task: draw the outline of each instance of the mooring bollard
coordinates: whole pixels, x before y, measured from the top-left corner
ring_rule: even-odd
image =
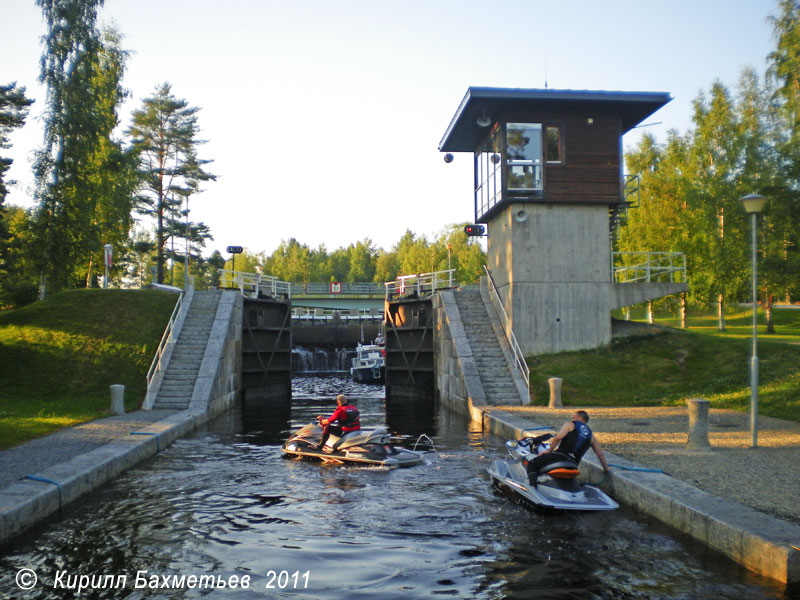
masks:
[[[700,398],[687,399],[689,418],[689,433],[686,448],[692,450],[707,450],[711,448],[708,436],[708,418],[710,402],[708,400]]]
[[[549,408],[562,408],[561,396],[562,380],[561,378],[554,377],[547,379],[550,387],[550,393]]]
[[[125,386],[121,384],[115,384],[110,386],[111,396],[111,412],[116,415],[125,414],[124,401],[124,396]]]

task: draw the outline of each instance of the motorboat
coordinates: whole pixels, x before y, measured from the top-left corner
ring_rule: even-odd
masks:
[[[511,496],[520,499],[537,507],[564,510],[601,511],[617,509],[619,505],[606,494],[594,485],[578,482],[577,478],[580,473],[578,465],[565,456],[563,461],[554,462],[542,468],[532,482],[527,469],[528,463],[549,446],[548,441],[554,434],[546,434],[535,437],[527,435],[524,430],[521,440],[507,440],[506,445],[508,458],[495,460],[488,469],[494,487]]]
[[[356,349],[356,354],[352,360],[350,372],[353,380],[363,383],[383,383],[385,379],[385,347],[381,344],[363,344],[359,343]]]
[[[423,461],[422,454],[391,445],[389,432],[385,428],[363,429],[347,433],[340,437],[330,434],[323,448],[319,447],[323,432],[322,426],[312,422],[295,432],[282,446],[282,451],[289,456],[321,460],[328,463],[337,464],[350,463],[375,465],[389,467],[402,467],[415,465]]]

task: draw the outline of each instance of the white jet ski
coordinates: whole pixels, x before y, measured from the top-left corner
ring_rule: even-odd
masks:
[[[324,429],[317,423],[309,423],[293,434],[282,446],[282,451],[287,455],[321,460],[332,464],[350,463],[375,465],[389,467],[401,467],[415,465],[423,461],[423,455],[403,448],[396,447],[390,443],[390,434],[383,428],[358,430],[347,433],[342,436],[330,435],[323,448],[318,448]]]
[[[577,482],[576,479],[580,473],[577,465],[565,455],[564,460],[543,467],[535,481],[531,481],[526,465],[548,446],[547,442],[554,434],[546,434],[536,437],[526,436],[527,431],[523,431],[523,437],[518,441],[510,440],[506,442],[508,456],[505,460],[501,459],[495,461],[488,469],[493,486],[506,493],[539,507],[566,510],[596,511],[617,509],[619,505],[601,490],[591,485]]]

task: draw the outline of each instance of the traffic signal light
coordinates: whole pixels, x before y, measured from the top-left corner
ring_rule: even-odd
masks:
[[[481,224],[469,224],[464,227],[464,231],[467,236],[483,236],[485,233],[485,226]]]

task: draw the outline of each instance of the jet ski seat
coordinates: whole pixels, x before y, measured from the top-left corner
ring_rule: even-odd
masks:
[[[528,472],[530,483],[535,487],[538,482],[539,475],[548,475],[554,478],[561,479],[575,479],[580,473],[577,465],[565,456],[562,460],[559,460],[558,453],[556,452],[549,455],[554,460],[539,467],[538,471],[531,467],[531,462],[525,460],[525,466],[528,467]]]

